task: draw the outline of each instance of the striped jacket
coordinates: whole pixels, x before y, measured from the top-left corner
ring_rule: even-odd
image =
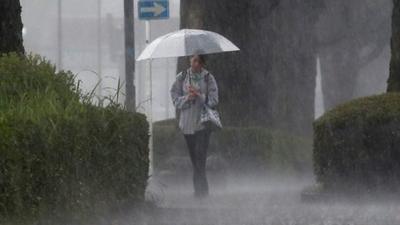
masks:
[[[207,104],[211,107],[215,107],[218,103],[218,89],[216,81],[213,75],[204,69],[199,73],[196,74],[191,72],[191,69],[188,69],[185,76],[182,72],[177,75],[176,80],[172,86],[170,90],[172,101],[176,109],[180,111],[179,123],[179,127],[184,134],[193,134],[199,130],[204,129],[204,126],[200,122],[200,117],[201,111],[203,107],[206,102],[207,85],[206,80],[208,80],[208,101]],[[193,100],[188,100],[189,90],[189,86],[190,84],[200,92],[200,96]],[[207,79],[205,78],[207,74],[209,74]]]

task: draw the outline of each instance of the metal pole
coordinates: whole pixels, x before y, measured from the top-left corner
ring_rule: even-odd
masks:
[[[57,9],[58,14],[57,23],[57,62],[58,69],[59,71],[62,70],[63,65],[62,64],[62,47],[63,49],[62,42],[62,0],[58,0]]]
[[[149,141],[149,147],[150,167],[149,174],[152,175],[153,173],[153,112],[152,107],[153,109],[153,102],[152,83],[152,59],[151,59],[149,60],[148,61],[149,81],[149,104],[148,111],[149,131],[150,136]],[[150,45],[151,35],[151,25],[149,20],[145,20],[146,36],[146,45]]]
[[[97,71],[99,80],[98,87],[98,97],[101,98],[102,96],[102,88],[103,90],[102,83],[102,44],[101,46],[102,38],[102,29],[101,25],[102,13],[102,0],[98,0],[97,15]]]
[[[167,67],[166,76],[166,83],[167,93],[165,97],[166,97],[165,101],[166,107],[166,118],[169,119],[170,113],[170,96],[168,92],[170,85],[170,75],[169,70],[170,72],[170,65],[168,57],[166,60],[166,69]]]
[[[124,0],[124,18],[125,40],[125,80],[126,94],[125,105],[127,110],[133,112],[136,110],[136,101],[134,80],[135,74],[135,53],[134,22],[134,7],[133,0]]]

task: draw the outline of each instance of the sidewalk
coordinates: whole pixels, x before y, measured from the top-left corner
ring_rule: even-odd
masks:
[[[192,195],[190,185],[166,184],[162,193],[159,193],[158,204],[159,208],[148,214],[145,220],[145,225],[268,225],[363,225],[370,225],[374,224],[385,225],[396,225],[400,224],[400,204],[374,204],[354,205],[349,203],[311,204],[301,202],[300,194],[304,186],[308,185],[310,181],[300,181],[296,180],[253,182],[243,180],[230,183],[226,189],[222,190],[213,190],[210,197],[200,201],[193,198]]]

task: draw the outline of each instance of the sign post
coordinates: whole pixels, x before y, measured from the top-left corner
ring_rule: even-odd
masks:
[[[135,52],[134,17],[134,5],[133,0],[124,0],[124,19],[125,41],[125,81],[126,93],[125,104],[128,111],[134,112],[136,109],[136,100],[135,102],[136,94],[136,90],[134,82],[135,76]]]
[[[169,19],[169,0],[139,0],[138,5],[138,11],[139,19],[145,21],[146,46],[150,44],[151,38],[151,25],[150,20],[154,20]],[[150,168],[149,172],[151,176],[153,173],[153,114],[152,107],[153,109],[152,78],[152,58],[148,62],[148,68],[149,90],[149,105],[148,110],[149,132],[150,136],[149,145],[150,157]]]

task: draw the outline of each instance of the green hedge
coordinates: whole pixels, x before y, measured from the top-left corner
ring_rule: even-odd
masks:
[[[113,104],[104,108],[90,105],[90,97],[80,95],[72,74],[64,72],[56,73],[54,67],[40,57],[23,57],[12,55],[0,57],[0,224],[77,224],[81,224],[90,220],[95,221],[115,210],[130,207],[143,201],[148,173],[148,126],[145,116],[127,112]]]
[[[304,138],[292,136],[279,132],[274,132],[264,128],[258,127],[226,127],[223,129],[213,134],[210,142],[209,155],[216,155],[221,157],[227,164],[229,170],[234,173],[240,173],[245,171],[258,172],[284,173],[295,174],[304,174],[311,171],[312,165],[311,159],[312,151],[312,145],[311,140]],[[187,148],[182,134],[178,129],[174,120],[169,120],[156,123],[154,127],[154,163],[156,172],[170,169],[171,159],[177,156],[188,156]]]
[[[337,107],[323,116],[314,123],[314,166],[317,179],[327,190],[333,190],[356,191],[363,189],[367,191],[399,191],[400,185],[400,94],[385,94],[355,100]]]

